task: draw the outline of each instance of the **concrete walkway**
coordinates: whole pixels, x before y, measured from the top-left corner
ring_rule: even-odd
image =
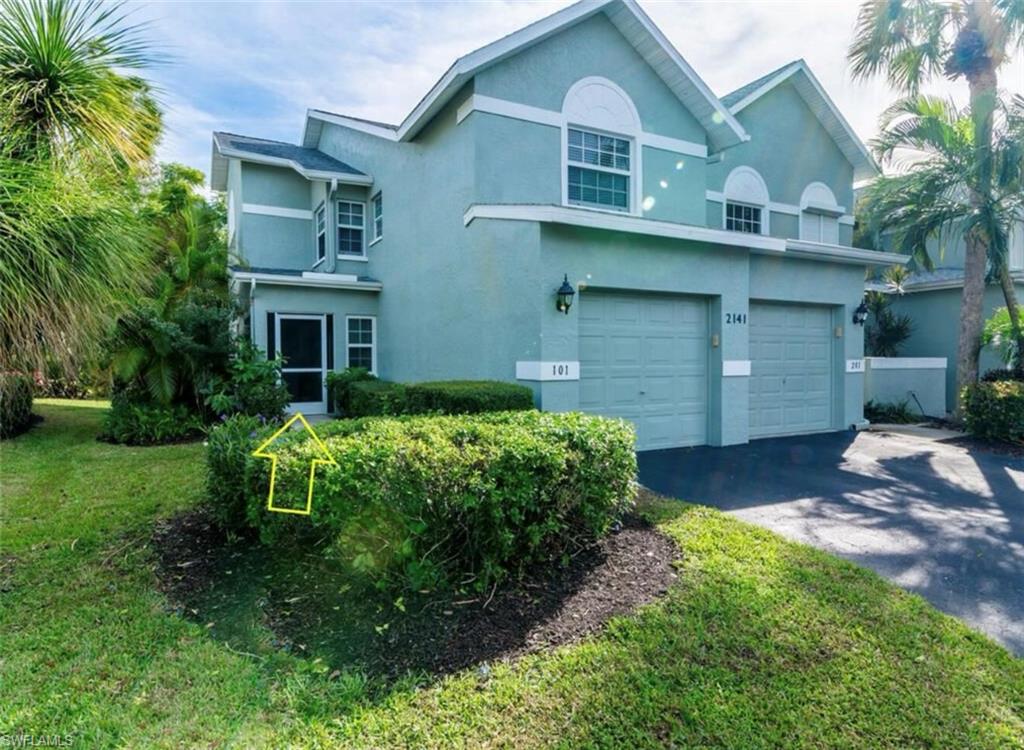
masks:
[[[935,436],[901,432],[840,433],[765,440],[728,448],[696,448],[639,453],[640,481],[656,492],[715,507],[771,529],[791,539],[811,544],[866,566],[994,638],[1019,656],[1024,655],[1024,460],[979,450],[968,450],[939,441]]]

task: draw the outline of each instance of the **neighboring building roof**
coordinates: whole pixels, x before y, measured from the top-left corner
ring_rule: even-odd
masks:
[[[227,159],[231,158],[292,168],[308,179],[337,179],[343,182],[369,184],[372,178],[359,170],[316,149],[277,141],[216,131],[213,135],[213,166],[211,172],[211,185],[214,190],[225,190],[227,181]]]
[[[930,271],[916,271],[910,274],[902,285],[902,290],[898,290],[885,281],[869,280],[865,285],[866,291],[875,291],[895,294],[958,288],[963,285],[965,271],[961,268],[937,268]],[[1011,271],[1011,278],[1017,283],[1024,283],[1024,270]]]
[[[735,115],[786,81],[791,81],[797,91],[842,152],[854,167],[854,181],[861,181],[877,176],[880,170],[867,148],[828,95],[803,59],[797,59],[723,96],[722,101],[727,104],[731,113]]]
[[[710,148],[715,152],[750,139],[742,126],[665,37],[634,0],[582,0],[458,59],[397,128],[315,110],[308,110],[303,143],[308,146],[316,145],[323,122],[331,122],[393,140],[410,141],[468,80],[486,68],[601,12],[605,14],[707,131]]]

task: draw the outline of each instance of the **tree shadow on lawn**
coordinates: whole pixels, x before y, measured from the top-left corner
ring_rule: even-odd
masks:
[[[202,511],[181,515],[159,524],[153,539],[158,558],[157,572],[160,585],[176,612],[206,625],[212,634],[236,650],[264,652],[269,648],[319,658],[332,672],[359,671],[385,685],[407,674],[438,676],[576,641],[600,629],[611,617],[629,612],[663,594],[675,578],[673,563],[679,553],[672,541],[638,517],[627,517],[618,531],[578,552],[564,565],[554,563],[530,569],[522,580],[500,586],[492,594],[383,592],[313,545],[263,546],[249,538],[229,541]]]

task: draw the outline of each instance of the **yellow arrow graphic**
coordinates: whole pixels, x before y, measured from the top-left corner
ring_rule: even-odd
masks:
[[[270,482],[267,507],[269,511],[301,515],[310,515],[311,509],[316,467],[320,465],[330,465],[339,466],[319,437],[301,413],[297,413],[269,438],[260,445],[251,455],[258,458],[266,458],[271,460]],[[311,460],[308,486],[307,500],[305,509],[275,507],[273,502],[278,455],[274,453],[267,452],[266,449],[282,435],[289,430],[296,421],[299,421],[315,442],[324,458],[320,458]]]

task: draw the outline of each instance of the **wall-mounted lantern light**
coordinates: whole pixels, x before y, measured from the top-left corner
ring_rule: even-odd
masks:
[[[556,308],[559,312],[568,313],[572,303],[575,291],[568,281],[567,274],[565,274],[564,279],[556,294]]]
[[[868,308],[866,302],[862,300],[859,306],[853,311],[853,324],[863,326],[865,323],[868,316]]]

